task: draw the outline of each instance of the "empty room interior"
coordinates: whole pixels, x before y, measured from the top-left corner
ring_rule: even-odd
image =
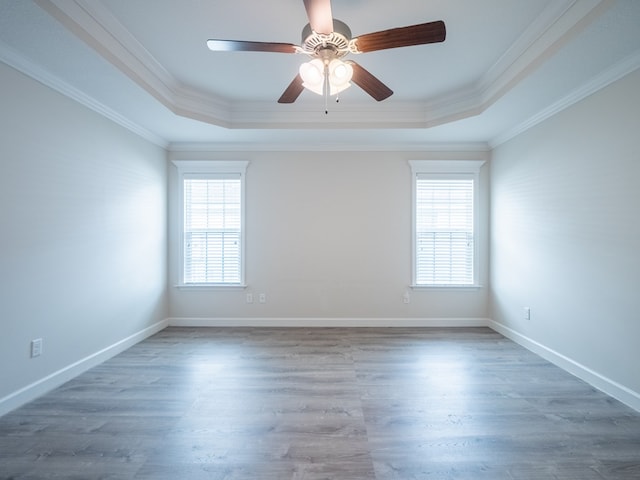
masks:
[[[640,6],[637,0],[303,0],[2,0],[0,8],[0,479],[442,479],[640,479],[640,309],[633,303],[640,290]]]

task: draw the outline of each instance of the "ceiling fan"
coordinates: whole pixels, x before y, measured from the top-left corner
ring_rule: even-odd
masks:
[[[303,0],[309,21],[302,31],[302,45],[286,43],[209,39],[206,44],[211,51],[245,51],[306,54],[312,61],[302,64],[298,74],[280,97],[277,103],[294,103],[305,88],[321,95],[335,95],[350,86],[352,81],[377,101],[381,101],[392,95],[393,91],[373,75],[357,63],[350,60],[344,61],[340,60],[349,53],[356,54],[401,47],[443,42],[446,36],[446,29],[443,21],[437,21],[397,28],[366,34],[352,38],[350,29],[346,24],[333,18],[330,0]]]

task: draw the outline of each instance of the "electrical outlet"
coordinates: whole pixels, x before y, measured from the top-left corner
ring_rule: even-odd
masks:
[[[262,304],[266,303],[266,293],[260,293],[259,296],[259,303],[263,303]]]
[[[39,357],[42,353],[43,344],[43,340],[40,338],[31,341],[31,358]]]
[[[251,293],[246,293],[246,303],[249,304],[253,303],[253,294]]]
[[[405,292],[403,295],[403,303],[405,304],[409,304],[411,300],[410,295],[408,292]]]
[[[529,307],[523,307],[523,316],[525,320],[531,320],[531,316],[530,309]]]

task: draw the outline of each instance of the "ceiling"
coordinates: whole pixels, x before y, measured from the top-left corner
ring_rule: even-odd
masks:
[[[159,145],[171,148],[260,149],[355,149],[398,150],[431,148],[489,149],[640,66],[640,1],[629,0],[332,0],[333,16],[347,23],[354,35],[443,19],[448,32],[444,43],[400,48],[350,56],[396,92],[390,98],[378,103],[355,85],[341,94],[339,104],[331,100],[325,115],[325,99],[305,90],[293,105],[276,103],[307,57],[300,55],[253,52],[210,52],[205,41],[212,38],[300,44],[302,27],[308,22],[302,0],[9,0],[0,1],[0,60],[76,99]]]

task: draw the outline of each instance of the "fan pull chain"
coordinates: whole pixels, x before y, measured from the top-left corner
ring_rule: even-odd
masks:
[[[328,66],[329,65],[325,64],[324,86],[325,100],[325,115],[328,115],[328,107],[329,87],[330,89],[329,80],[329,71]]]

